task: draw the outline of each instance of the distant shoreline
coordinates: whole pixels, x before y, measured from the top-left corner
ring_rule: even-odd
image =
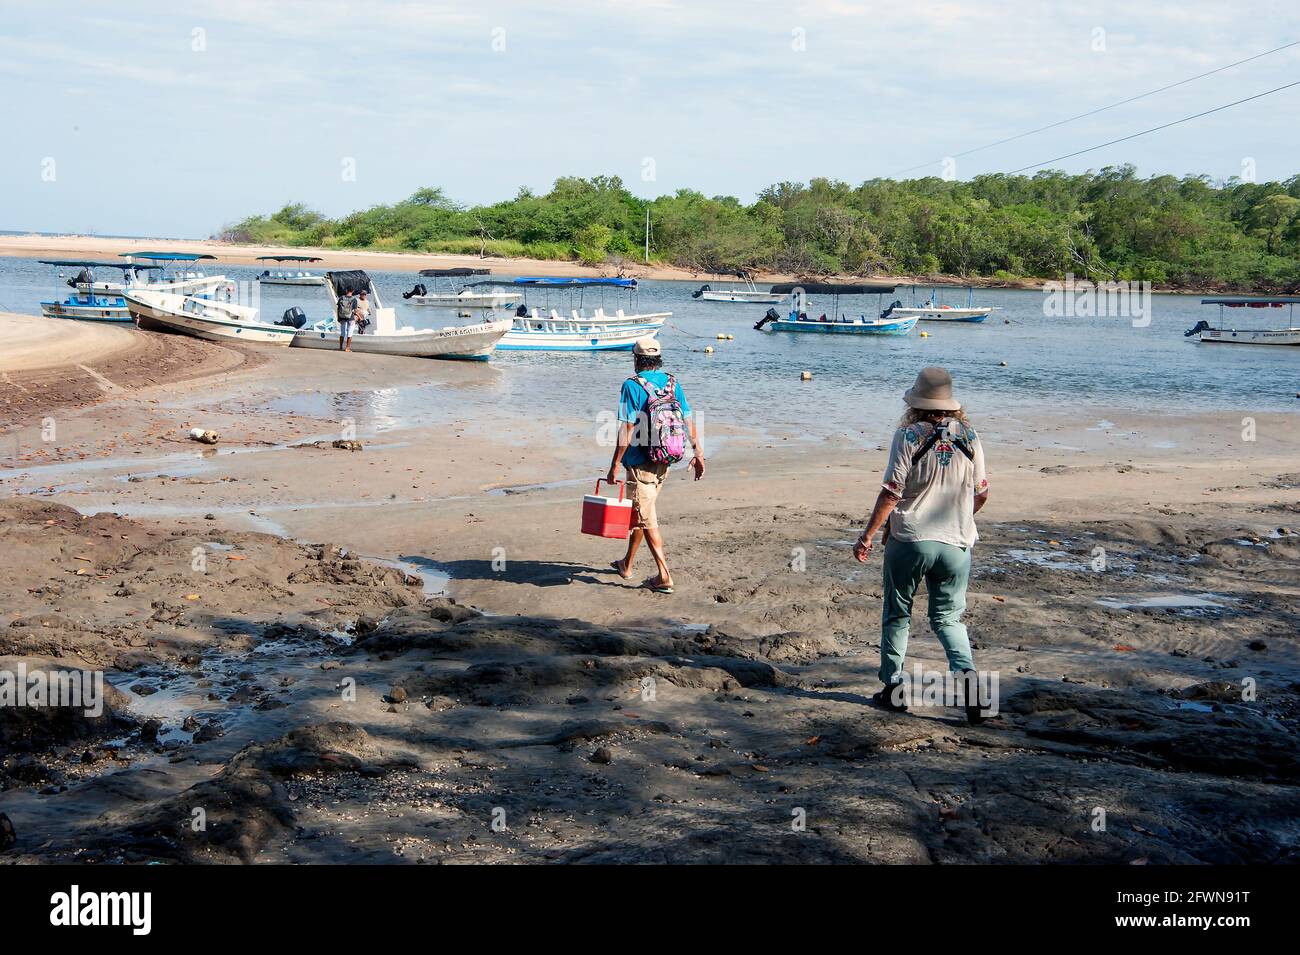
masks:
[[[319,268],[372,268],[415,273],[425,268],[478,267],[510,274],[527,274],[552,277],[592,277],[616,274],[645,279],[711,282],[726,282],[736,277],[725,274],[693,271],[675,266],[625,261],[592,268],[573,261],[370,250],[234,244],[215,240],[146,239],[85,235],[0,234],[0,256],[38,258],[75,257],[114,257],[129,251],[158,250],[188,251],[215,255],[219,262],[249,266],[256,266],[259,255],[320,255]],[[898,285],[991,288],[1042,290],[1046,283],[1060,279],[1044,278],[1005,279],[975,276],[939,275],[818,276],[821,281],[893,282]],[[1153,292],[1180,294],[1222,293],[1231,289],[1204,287],[1153,286]],[[752,274],[758,285],[796,281],[807,276],[776,272],[756,272]]]

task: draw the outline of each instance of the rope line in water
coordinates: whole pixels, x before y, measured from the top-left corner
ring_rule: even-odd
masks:
[[[703,339],[716,338],[716,336],[711,336],[703,335],[687,331],[681,328],[674,323],[670,322],[664,323],[676,331],[686,336],[696,338]]]

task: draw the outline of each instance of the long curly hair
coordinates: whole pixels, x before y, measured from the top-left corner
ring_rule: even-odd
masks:
[[[965,426],[970,424],[964,408],[960,408],[950,411],[944,411],[929,409],[923,409],[908,407],[900,422],[899,427],[907,427],[922,422],[936,423],[949,418],[955,419]]]

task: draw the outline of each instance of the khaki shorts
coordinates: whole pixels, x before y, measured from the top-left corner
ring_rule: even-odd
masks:
[[[634,528],[657,529],[656,500],[668,472],[668,466],[664,464],[646,464],[641,466],[626,466],[626,471],[630,495],[634,509]]]

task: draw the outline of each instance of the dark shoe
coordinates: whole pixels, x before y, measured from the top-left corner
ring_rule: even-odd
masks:
[[[983,707],[979,699],[978,684],[975,670],[963,670],[964,681],[963,695],[967,720],[969,725],[976,726],[982,724],[986,718],[983,712]]]
[[[904,695],[902,683],[896,683],[883,688],[872,696],[872,701],[882,708],[894,712],[906,712],[908,708]]]

